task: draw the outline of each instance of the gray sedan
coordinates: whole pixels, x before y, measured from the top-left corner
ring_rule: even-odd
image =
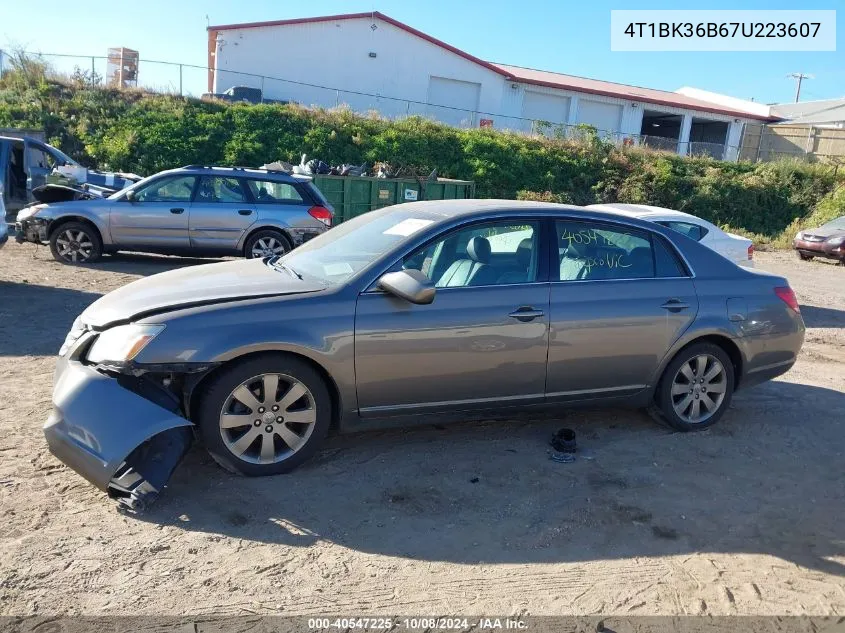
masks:
[[[284,256],[179,269],[136,281],[99,299],[77,319],[61,350],[55,377],[54,409],[44,429],[52,452],[100,488],[136,507],[158,494],[195,435],[224,468],[245,475],[271,475],[289,471],[313,455],[330,428],[347,431],[390,424],[509,415],[520,410],[588,403],[648,407],[660,420],[681,431],[708,428],[726,413],[734,391],[776,377],[792,367],[803,341],[804,327],[795,296],[784,278],[742,268],[674,230],[633,218],[568,206],[507,201],[462,200],[412,203],[385,208],[344,223]]]
[[[309,178],[259,169],[190,166],[163,172],[147,178],[109,197],[28,206],[17,214],[16,240],[38,243],[47,242],[55,259],[64,263],[93,263],[104,253],[127,251],[199,256],[241,255],[250,258],[280,255],[328,229],[334,219],[331,207]]]

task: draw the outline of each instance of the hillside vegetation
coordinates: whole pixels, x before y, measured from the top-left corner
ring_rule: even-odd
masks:
[[[759,243],[784,243],[800,226],[818,223],[845,213],[845,177],[827,165],[786,162],[753,164],[724,162],[702,157],[689,158],[634,148],[620,149],[602,141],[587,129],[579,141],[536,138],[486,129],[459,130],[418,117],[392,122],[373,116],[359,116],[344,110],[331,111],[307,109],[296,106],[229,104],[138,92],[83,88],[84,78],[59,82],[47,78],[43,65],[25,59],[0,80],[0,127],[27,127],[45,130],[48,141],[86,165],[145,174],[188,164],[257,166],[280,158],[297,164],[302,152],[332,164],[382,161],[427,170],[436,168],[440,176],[476,181],[478,197],[545,199],[580,204],[620,201],[658,205],[696,214],[717,224],[754,235]]]

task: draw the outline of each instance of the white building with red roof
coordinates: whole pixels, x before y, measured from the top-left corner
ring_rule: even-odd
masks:
[[[346,104],[357,112],[375,111],[386,117],[421,115],[460,127],[490,127],[546,134],[572,134],[580,124],[594,127],[603,136],[620,143],[643,144],[684,154],[703,153],[735,161],[745,123],[777,120],[767,114],[680,93],[651,89],[485,61],[380,13],[372,12],[309,18],[208,26],[209,92],[221,93],[238,85],[261,89],[264,98],[329,108]]]

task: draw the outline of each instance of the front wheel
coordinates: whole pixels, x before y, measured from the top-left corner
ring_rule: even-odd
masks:
[[[279,231],[270,229],[260,230],[248,238],[244,248],[244,256],[249,259],[254,258],[260,258],[283,255],[291,250],[291,245],[286,236]]]
[[[680,351],[667,367],[658,386],[655,398],[661,418],[672,427],[681,431],[693,431],[710,427],[718,421],[729,407],[734,389],[735,380],[733,364],[725,351],[720,347],[711,343],[698,343]]]
[[[814,256],[804,254],[799,251],[798,252],[798,256],[800,260],[805,261],[812,261],[814,258]]]
[[[200,395],[196,421],[205,444],[212,457],[227,470],[249,476],[275,475],[292,470],[314,454],[328,431],[331,418],[331,399],[325,382],[316,370],[303,360],[285,354],[270,354],[237,362],[214,377]]]
[[[61,263],[72,264],[79,263],[83,264],[92,263],[98,260],[102,253],[102,244],[97,231],[87,224],[80,222],[69,222],[62,224],[53,231],[49,240],[51,252],[54,258]]]

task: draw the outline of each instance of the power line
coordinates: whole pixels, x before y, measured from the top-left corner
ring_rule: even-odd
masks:
[[[814,79],[814,76],[810,74],[805,74],[800,72],[798,73],[792,73],[787,75],[787,78],[791,78],[795,79],[797,84],[796,88],[795,103],[798,103],[803,79]]]

